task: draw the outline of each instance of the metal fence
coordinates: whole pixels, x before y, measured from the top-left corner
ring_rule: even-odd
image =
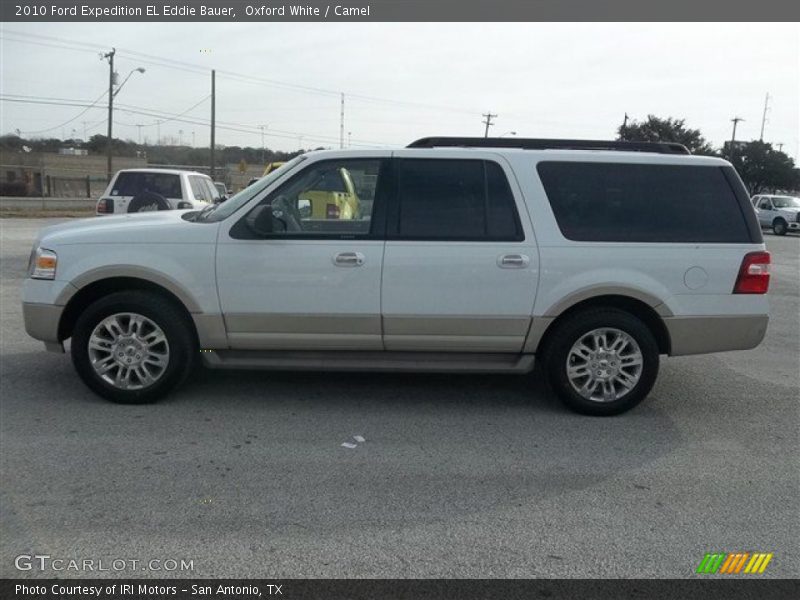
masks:
[[[51,197],[74,198],[82,197],[85,198],[99,198],[105,190],[107,183],[105,177],[94,177],[90,176],[80,177],[64,177],[46,176],[45,187],[46,185],[46,195]]]

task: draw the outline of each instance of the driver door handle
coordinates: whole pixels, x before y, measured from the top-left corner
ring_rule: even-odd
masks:
[[[336,254],[333,258],[333,262],[336,267],[359,267],[363,265],[365,261],[365,258],[363,254],[359,252],[344,252]]]

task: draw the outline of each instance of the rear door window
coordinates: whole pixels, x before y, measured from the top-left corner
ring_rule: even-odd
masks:
[[[134,172],[121,172],[116,179],[111,194],[115,196],[136,196],[148,192],[156,193],[166,198],[178,199],[182,198],[180,178],[178,174],[164,173]]]
[[[721,167],[701,166],[546,161],[538,164],[537,169],[561,232],[568,239],[579,241],[624,242],[668,242],[751,243],[751,237],[738,200]]]
[[[221,195],[219,190],[210,178],[201,178],[204,183],[208,193],[209,201],[213,202],[217,202]]]
[[[195,200],[209,202],[211,201],[210,193],[202,177],[194,175],[190,175],[188,178]]]
[[[399,164],[398,187],[393,239],[409,240],[520,241],[523,236],[512,192],[502,168],[495,162],[480,160],[424,159],[400,159]]]

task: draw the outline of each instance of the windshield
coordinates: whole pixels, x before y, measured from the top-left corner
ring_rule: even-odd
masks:
[[[796,208],[800,207],[800,198],[796,197],[773,197],[773,205],[776,209],[785,208]]]
[[[215,222],[223,220],[235,212],[253,198],[259,195],[276,180],[289,171],[293,169],[301,162],[307,158],[303,155],[301,155],[283,165],[269,174],[250,185],[231,197],[226,201],[220,204],[215,205],[202,214],[202,221]]]

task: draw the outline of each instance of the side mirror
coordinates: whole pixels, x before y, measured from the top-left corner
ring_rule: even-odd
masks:
[[[215,204],[219,204],[227,200],[229,198],[225,195],[221,195],[217,198],[216,198],[214,202]]]
[[[245,218],[245,223],[252,232],[260,236],[265,236],[273,233],[286,231],[287,227],[285,222],[273,213],[273,206],[268,204],[262,204],[253,209]]]
[[[254,233],[261,236],[273,233],[273,222],[272,209],[271,205],[263,204],[258,206],[254,209],[246,216],[245,221],[249,229]]]
[[[312,205],[310,199],[299,199],[297,202],[297,206],[301,219],[310,219],[312,216]]]

